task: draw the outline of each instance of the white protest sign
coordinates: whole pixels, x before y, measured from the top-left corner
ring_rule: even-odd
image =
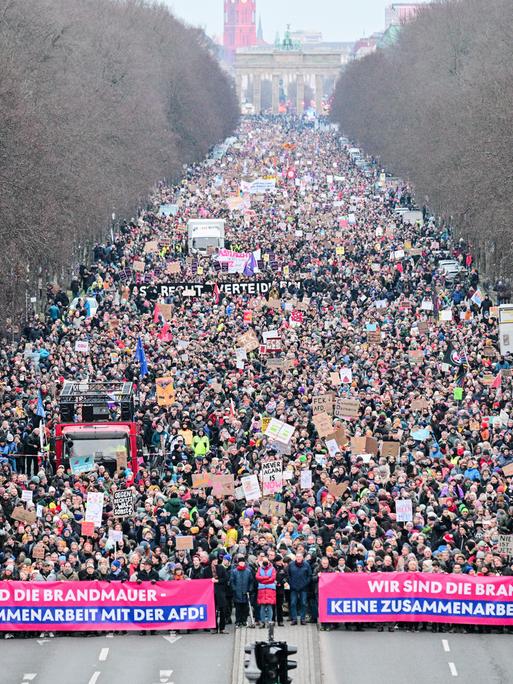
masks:
[[[295,430],[295,427],[287,424],[275,418],[272,418],[265,431],[265,435],[273,440],[284,444],[288,444]]]
[[[396,502],[396,518],[397,522],[411,522],[413,519],[412,501],[409,499],[397,499]]]
[[[341,383],[346,384],[351,384],[352,382],[352,370],[349,368],[345,367],[340,369],[340,375]]]
[[[272,494],[282,491],[283,483],[283,477],[282,473],[283,465],[282,459],[273,459],[262,462],[261,477],[263,495]]]
[[[257,475],[251,475],[241,478],[241,483],[246,501],[251,501],[256,500],[261,498],[261,492],[259,483]]]
[[[102,522],[102,517],[104,501],[104,492],[88,492],[86,506],[85,521],[94,523],[96,527],[100,527]]]
[[[32,490],[23,490],[21,496],[22,501],[28,502],[32,502],[33,498],[33,494]]]
[[[312,471],[308,469],[309,470],[302,470],[301,473],[300,483],[301,489],[311,489],[312,485]]]
[[[86,340],[77,340],[75,343],[75,351],[77,352],[88,353],[89,351],[89,342]]]
[[[108,536],[109,541],[111,541],[115,543],[119,543],[122,542],[123,538],[123,534],[121,530],[117,530],[109,529]]]

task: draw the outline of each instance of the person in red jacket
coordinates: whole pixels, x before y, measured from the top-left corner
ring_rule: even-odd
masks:
[[[260,607],[260,616],[261,626],[265,627],[267,623],[272,621],[273,611],[273,607],[276,603],[276,571],[267,558],[264,558],[256,574],[257,592],[257,602]]]

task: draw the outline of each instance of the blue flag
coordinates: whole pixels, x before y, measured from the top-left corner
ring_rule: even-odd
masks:
[[[148,367],[143,346],[140,336],[139,335],[137,342],[136,350],[135,354],[135,358],[140,364],[140,372],[142,378],[148,373]]]
[[[42,399],[41,392],[42,391],[38,390],[38,398],[36,411],[36,415],[44,419],[46,415]]]

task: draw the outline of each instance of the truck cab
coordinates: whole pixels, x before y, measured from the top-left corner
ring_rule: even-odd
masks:
[[[206,255],[210,252],[209,247],[213,250],[225,248],[225,221],[221,219],[190,219],[187,224],[188,232],[188,248],[189,254],[195,254]]]

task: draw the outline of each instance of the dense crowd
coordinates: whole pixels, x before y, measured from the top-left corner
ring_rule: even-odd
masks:
[[[226,154],[190,168],[178,187],[159,187],[139,217],[118,227],[112,242],[95,246],[93,263],[83,265],[68,289],[49,286],[47,314],[27,321],[20,341],[4,344],[0,353],[0,562],[2,579],[37,581],[97,579],[143,581],[213,578],[219,630],[229,621],[243,626],[252,613],[257,621],[316,621],[319,573],[415,571],[488,575],[513,575],[513,563],[499,548],[499,536],[513,533],[512,481],[507,466],[513,464],[510,360],[499,355],[496,307],[480,286],[469,245],[453,241],[450,228],[423,211],[423,219],[410,225],[396,209],[413,203],[411,189],[376,168],[355,165],[337,131],[324,126],[314,130],[295,120],[245,119]],[[54,456],[59,393],[66,379],[133,381],[138,403],[135,417],[143,440],[139,469],[114,471],[97,464],[92,472],[74,476],[65,462],[58,468]],[[256,256],[249,273],[231,274],[219,264],[216,252],[202,257],[188,253],[186,221],[197,216],[226,219],[228,248]],[[286,506],[280,515],[271,515],[262,498],[248,501],[239,489],[241,477],[259,472],[267,457],[282,458],[285,477],[273,500]],[[88,491],[105,492],[102,526],[86,537],[81,529]],[[193,488],[193,474],[234,474],[235,494],[215,497],[211,488]],[[270,354],[260,347],[240,354],[240,336],[252,330],[261,345],[266,331],[277,331],[281,350]],[[215,283],[214,292],[193,296],[181,289],[158,301],[158,283]],[[116,519],[112,511],[112,493],[128,486],[134,491],[135,515]],[[219,285],[251,280],[274,283],[267,295],[227,294]],[[241,180],[276,178],[276,188],[262,194],[240,195]],[[287,445],[263,434],[272,417],[295,428]],[[313,415],[313,399],[332,394],[327,435]],[[172,406],[158,405],[155,379],[173,376],[175,395]],[[355,417],[332,415],[337,398],[359,401]],[[438,268],[438,260],[450,256],[463,266],[455,281]],[[410,522],[396,520],[396,499],[413,501]],[[36,523],[27,523],[11,518],[18,506],[37,511]],[[176,550],[176,535],[194,536],[193,550]],[[135,354],[140,337],[149,371],[144,375]],[[122,530],[122,542],[112,543],[108,529]],[[161,204],[175,205],[174,214],[159,214]],[[87,353],[74,350],[76,341],[89,342]],[[355,446],[367,435],[370,453]]]

